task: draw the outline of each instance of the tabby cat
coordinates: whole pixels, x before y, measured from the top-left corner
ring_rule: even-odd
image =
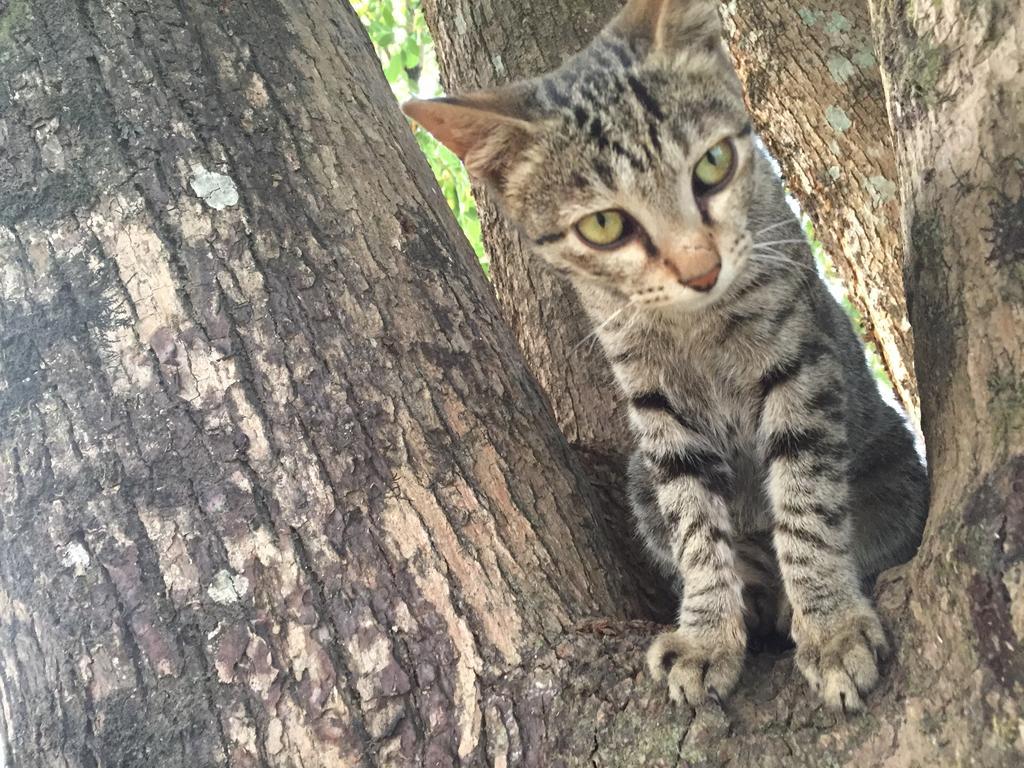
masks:
[[[723,45],[716,5],[706,0],[631,0],[588,47],[555,71],[529,81],[458,97],[406,103],[404,110],[462,158],[471,174],[488,184],[540,256],[574,283],[625,395],[637,446],[629,467],[633,513],[649,552],[683,586],[677,629],[655,638],[647,657],[652,675],[667,682],[672,699],[696,705],[729,693],[741,672],[749,634],[773,628],[792,632],[798,667],[830,708],[854,710],[878,680],[878,661],[888,651],[885,632],[865,592],[881,570],[910,558],[920,541],[927,507],[927,478],[904,420],[881,399],[849,320],[817,275],[811,251],[768,158],[756,143],[740,84]]]

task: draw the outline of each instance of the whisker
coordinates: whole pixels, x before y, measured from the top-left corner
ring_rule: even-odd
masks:
[[[752,256],[763,262],[777,265],[795,270],[804,270],[816,276],[820,274],[814,266],[795,261],[781,253],[774,251],[762,251],[752,250]]]
[[[623,323],[618,330],[621,332],[632,332],[634,323],[639,319],[643,306],[643,304],[637,302],[633,299],[621,309],[625,309],[631,306],[634,307],[634,311]],[[590,349],[592,351],[595,343],[597,342],[597,337],[595,334]]]
[[[793,253],[793,252],[782,250],[774,246],[767,244],[752,245],[752,251],[756,252],[761,251],[773,254],[795,263],[803,263],[806,254]]]
[[[766,254],[787,262],[803,266],[809,266],[792,254],[780,251],[772,247],[761,246],[752,249],[752,253]]]
[[[799,222],[794,219],[786,219],[765,227],[754,233],[757,236],[776,228],[782,226],[789,224],[793,225],[800,226]]]
[[[753,246],[773,246],[787,244],[806,244],[807,240],[803,238],[798,239],[792,239],[771,241],[767,242],[755,241]]]
[[[626,309],[636,306],[633,301],[629,301],[610,315],[585,336],[572,348],[571,352],[574,353],[588,341],[596,342],[599,333],[617,318]],[[632,315],[627,321],[627,325],[633,319]],[[593,343],[589,349],[593,350]]]

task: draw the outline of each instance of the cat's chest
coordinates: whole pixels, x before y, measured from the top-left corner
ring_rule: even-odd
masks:
[[[742,371],[708,364],[698,367],[683,361],[678,361],[653,372],[670,402],[678,409],[685,412],[713,441],[730,450],[741,450],[752,444],[755,437],[759,410],[755,382],[742,375]]]
[[[736,486],[730,509],[731,521],[738,531],[764,530],[768,520],[764,495],[765,467],[758,448],[757,431],[761,410],[760,385],[756,373],[722,355],[694,354],[685,348],[662,345],[642,349],[642,354],[622,357],[613,364],[619,384],[626,396],[633,399],[656,393],[664,397],[686,427],[700,432],[703,442],[718,452],[733,470]],[[634,428],[643,430],[642,422],[634,422]]]
[[[694,350],[682,344],[642,349],[632,356],[623,356],[612,364],[618,383],[628,397],[638,393],[658,392],[664,395],[672,405],[689,423],[697,425],[705,435],[724,448],[743,449],[754,444],[759,410],[757,374],[717,350]]]

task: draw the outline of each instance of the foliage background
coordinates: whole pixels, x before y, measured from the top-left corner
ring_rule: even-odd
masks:
[[[368,33],[380,60],[385,75],[399,101],[415,98],[430,98],[443,95],[433,42],[421,11],[421,0],[352,0],[355,9]],[[418,125],[412,124],[415,136],[437,179],[439,185],[464,233],[475,251],[485,274],[489,272],[490,260],[483,246],[480,223],[468,176],[458,158]],[[813,223],[800,210],[794,199],[790,196],[790,203],[801,217],[821,274],[850,317],[861,338],[865,338],[862,319],[851,303],[831,260],[814,234]],[[890,403],[902,411],[892,392],[892,386],[872,342],[866,342],[865,353],[880,387]]]
[[[433,42],[421,11],[421,0],[353,0],[353,6],[362,21],[377,52],[385,75],[399,101],[415,98],[428,98],[443,95],[439,77]],[[459,159],[418,125],[413,125],[416,138],[434,173],[441,189],[478,258],[485,273],[489,271],[489,259],[483,247],[479,220],[468,177]]]

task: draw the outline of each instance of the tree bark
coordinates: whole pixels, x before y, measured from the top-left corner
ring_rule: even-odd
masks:
[[[726,30],[759,134],[781,165],[790,188],[815,223],[816,231],[832,258],[863,321],[868,339],[875,343],[898,400],[916,423],[920,404],[913,373],[913,337],[907,317],[901,274],[902,256],[895,185],[895,164],[878,67],[873,58],[867,4],[791,3],[756,0],[722,5]],[[575,445],[604,453],[622,451],[624,422],[604,359],[583,344],[590,330],[571,289],[527,255],[523,246],[482,189],[477,194],[496,295],[528,361],[548,395],[562,430]],[[622,4],[620,0],[530,2],[503,0],[482,4],[466,0],[424,0],[424,12],[435,40],[445,88],[451,93],[495,85],[551,69],[586,44]]]
[[[617,477],[624,473],[623,452],[629,441],[624,411],[607,363],[572,287],[534,258],[482,187],[474,189],[480,215],[485,246],[492,259],[490,274],[498,301],[530,368],[546,393],[560,428],[574,447],[598,456],[614,456]],[[554,67],[589,41],[621,5],[620,0],[599,0],[583,3],[573,0],[557,0],[534,3],[502,0],[482,4],[471,0],[425,0],[423,9],[436,46],[444,86],[450,93],[486,87],[533,75]]]
[[[481,687],[587,616],[637,617],[649,613],[634,565],[616,556],[628,534],[605,527],[620,512],[587,484],[502,322],[484,277],[463,240],[387,87],[364,31],[347,5],[324,1],[229,0],[225,2],[16,0],[0,6],[0,716],[0,764],[17,766],[410,765],[477,761],[485,747]]]
[[[934,721],[935,737],[964,758],[994,765],[1001,748],[1012,747],[1018,765],[1024,748],[1024,423],[1024,135],[1020,128],[1024,107],[1024,5],[1018,2],[990,5],[968,3],[914,4],[901,0],[872,0],[872,14],[895,141],[902,200],[902,224],[908,257],[906,280],[910,316],[917,336],[917,366],[934,501],[911,603],[921,690],[933,683],[922,712],[962,711],[962,720]]]
[[[896,167],[879,68],[875,58],[868,3],[831,0],[740,0],[722,5],[726,33],[759,135],[779,162],[788,187],[815,223],[815,232],[832,259],[863,324],[867,340],[874,342],[898,399],[914,422],[919,422],[920,403],[913,368],[913,335],[907,315],[902,276],[903,248],[900,233]]]
[[[756,655],[725,708],[675,709],[640,668],[650,626],[638,585],[605,525],[607,508],[583,476],[522,362],[377,69],[368,42],[348,8],[326,0],[121,4],[103,0],[14,0],[0,17],[0,751],[13,766],[622,765],[1019,765],[1024,751],[1022,699],[1024,460],[1022,440],[1021,229],[1020,143],[1020,11],[1002,27],[964,8],[877,8],[912,249],[911,292],[936,500],[921,555],[883,578],[878,598],[899,650],[866,714],[846,721],[821,711],[788,656]],[[912,37],[944,29],[941,90],[921,101]]]

